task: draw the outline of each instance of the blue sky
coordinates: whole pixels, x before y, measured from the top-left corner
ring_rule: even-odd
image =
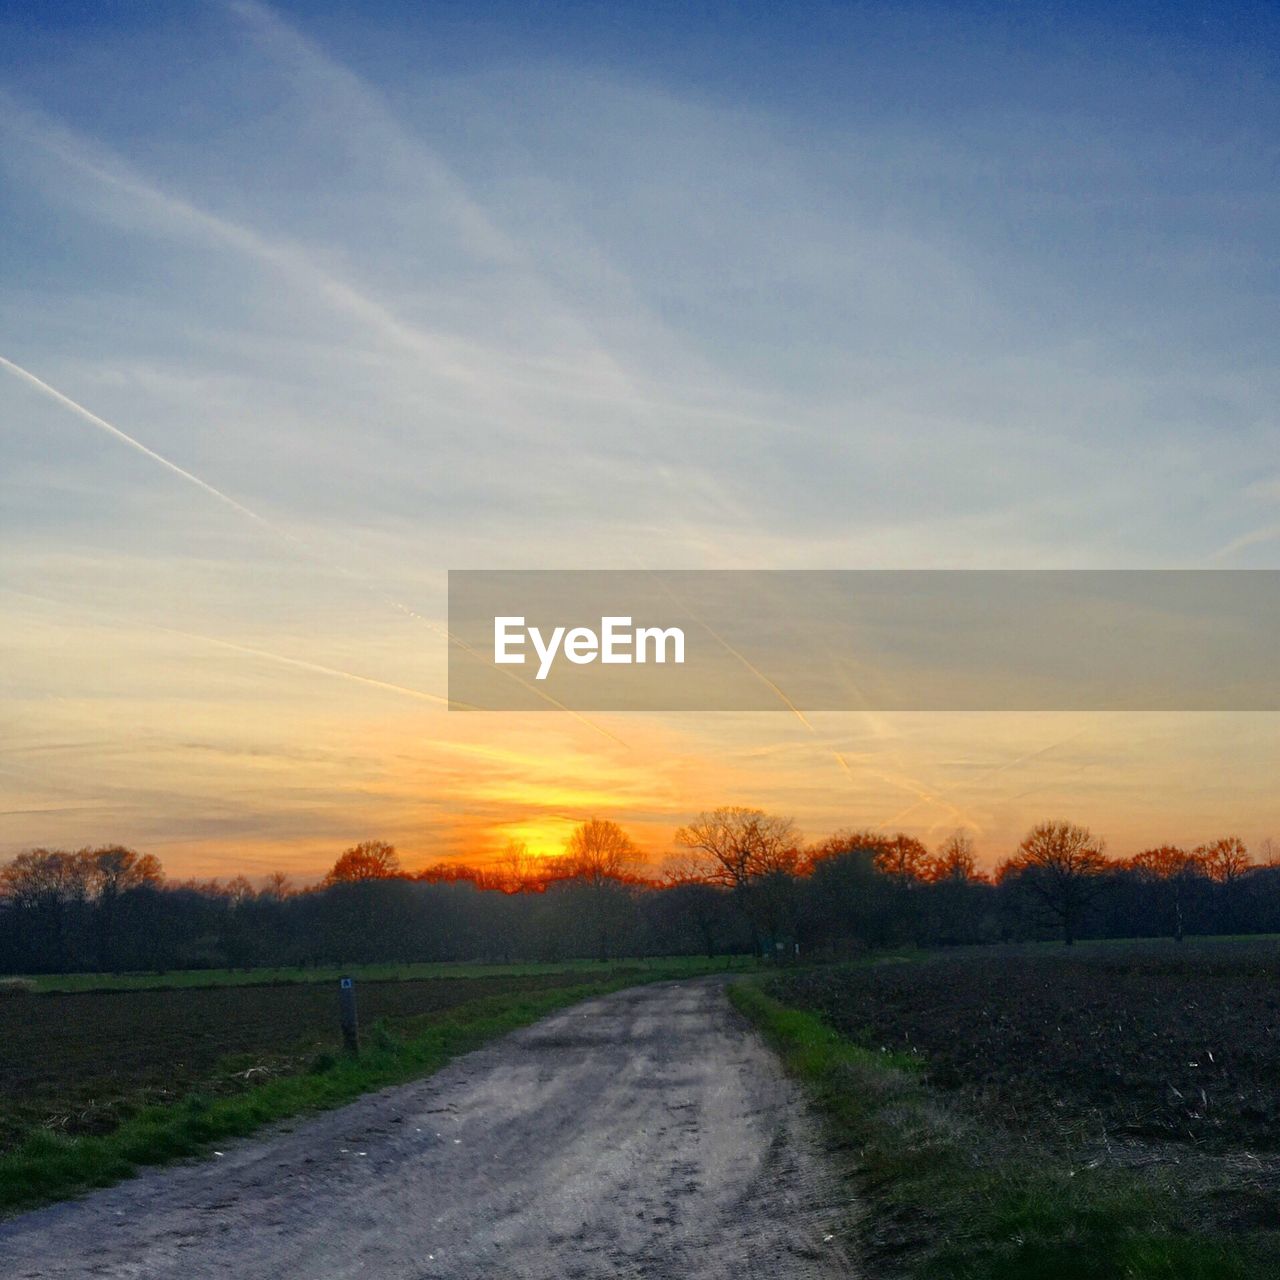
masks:
[[[377,824],[414,851],[466,852],[462,831],[500,823],[504,805],[560,812],[561,804],[504,794],[458,806],[432,780],[457,788],[469,753],[553,735],[577,772],[642,779],[578,798],[660,837],[693,803],[653,760],[604,760],[554,716],[482,730],[433,709],[443,689],[443,572],[450,567],[1277,567],[1280,469],[1276,462],[1277,14],[1272,6],[501,6],[408,4],[0,5],[0,354],[251,512],[223,503],[11,372],[0,370],[0,553],[8,730],[0,762],[0,848],[124,837],[204,868],[238,849],[299,864]],[[929,795],[964,793],[967,731],[836,720],[764,783],[737,757],[765,758],[792,730],[762,722],[646,725],[656,756],[738,763],[715,785],[785,808],[807,824],[883,821],[902,808],[880,781],[835,793],[815,760],[858,750]],[[1277,756],[1269,722],[1222,722],[1190,753],[1221,788],[1186,811],[1187,830],[1234,822],[1257,837],[1280,825],[1263,778]],[[1041,814],[988,795],[965,808],[993,851]],[[1145,725],[1102,727],[1085,769],[1124,775]],[[1009,720],[1001,729],[1010,762],[1061,738],[1062,726]],[[1045,803],[1088,807],[1072,765],[1046,779]],[[960,820],[943,805],[924,806],[922,834]],[[410,783],[370,745],[394,738]],[[1102,826],[1129,794],[1109,783]],[[515,792],[529,756],[501,764]]]

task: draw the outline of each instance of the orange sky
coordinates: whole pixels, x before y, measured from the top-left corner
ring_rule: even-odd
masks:
[[[387,838],[413,869],[443,857],[484,861],[514,836],[552,854],[572,824],[595,815],[619,821],[659,863],[679,826],[701,810],[735,802],[789,814],[812,839],[846,826],[904,830],[932,844],[965,827],[989,866],[1045,817],[1088,823],[1121,855],[1155,843],[1280,836],[1280,723],[1274,715],[899,714],[517,715],[446,712],[446,571],[452,568],[575,569],[1274,568],[1279,541],[1271,223],[1267,71],[1242,49],[1170,79],[1170,52],[1145,31],[1064,35],[1063,62],[974,27],[955,66],[889,7],[851,14],[847,54],[868,74],[831,76],[826,42],[780,62],[766,39],[745,78],[716,29],[699,50],[637,32],[626,72],[585,44],[527,42],[525,26],[438,25],[425,5],[391,23],[357,5],[324,16],[256,4],[204,7],[194,25],[141,5],[125,24],[14,19],[1,124],[7,251],[0,262],[0,810],[0,858],[30,847],[123,842],[159,855],[172,875],[318,875],[352,842]],[[973,53],[1000,75],[973,80]]]
[[[667,714],[476,713],[449,711],[409,690],[432,688],[430,665],[415,629],[404,634],[404,657],[351,636],[342,645],[257,636],[237,649],[127,624],[67,627],[65,610],[29,600],[20,602],[27,625],[0,638],[8,671],[59,689],[58,694],[10,704],[12,734],[0,749],[9,800],[0,822],[6,854],[34,844],[73,845],[120,840],[159,854],[172,876],[259,874],[282,868],[304,881],[321,873],[343,847],[365,838],[389,839],[412,869],[446,857],[484,863],[515,837],[541,855],[558,853],[571,826],[594,815],[620,821],[657,865],[671,852],[674,829],[704,808],[743,803],[790,815],[810,839],[844,826],[906,831],[934,845],[958,827],[971,831],[986,866],[1005,856],[1032,822],[1059,815],[1089,824],[1119,856],[1159,842],[1193,843],[1234,831],[1255,845],[1280,829],[1274,780],[1280,757],[1272,716],[1238,714],[1012,714],[838,713]],[[380,686],[354,681],[338,671],[379,672]]]

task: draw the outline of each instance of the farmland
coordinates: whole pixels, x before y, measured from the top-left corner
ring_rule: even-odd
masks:
[[[0,1000],[0,1151],[12,1148],[34,1130],[69,1135],[106,1134],[144,1107],[171,1104],[192,1093],[215,1098],[243,1093],[270,1080],[307,1071],[318,1057],[337,1048],[336,970],[251,971],[247,970],[133,976],[88,975],[40,980],[54,989]],[[698,961],[675,960],[619,963],[504,966],[381,966],[357,971],[360,1018],[368,1039],[411,1037],[434,1020],[479,1002],[529,997],[600,984],[643,980],[647,976],[699,970]]]
[[[831,1025],[860,1043],[921,1056],[929,1079],[945,1089],[965,1091],[982,1109],[1048,1137],[1104,1132],[1112,1137],[1184,1141],[1206,1150],[1280,1150],[1280,944],[1271,940],[1148,945],[1013,950],[813,973],[787,982],[786,999],[821,1012]]]
[[[355,975],[362,983],[427,979],[521,977],[573,972],[585,981],[621,966],[630,971],[660,970],[665,973],[684,965],[692,973],[701,973],[708,967],[701,958],[672,956],[606,961],[571,959],[549,962],[488,963],[474,962],[435,962],[231,968],[208,968],[127,973],[103,973],[97,972],[40,974],[28,980],[39,992],[123,991],[232,986],[249,986],[335,983],[341,975]],[[742,967],[748,962],[745,957],[727,956],[711,967]]]
[[[1271,1277],[1280,1271],[1280,944],[1264,939],[966,950],[921,956],[874,958],[862,965],[799,971],[735,989],[734,1000],[768,1035],[790,1069],[805,1080],[851,1162],[850,1174],[869,1209],[856,1226],[867,1262],[886,1276]]]

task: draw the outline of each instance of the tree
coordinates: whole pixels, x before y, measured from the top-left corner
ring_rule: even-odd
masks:
[[[892,878],[901,886],[910,886],[927,878],[930,861],[930,856],[925,845],[914,837],[899,832],[896,836],[884,840],[876,855],[875,864],[882,873]]]
[[[276,871],[269,874],[265,880],[262,891],[262,895],[269,900],[279,902],[283,901],[294,893],[291,877],[286,872]]]
[[[883,874],[892,878],[902,887],[928,878],[930,860],[927,848],[917,839],[902,833],[890,836],[882,832],[867,830],[843,830],[837,832],[810,850],[810,858],[815,863],[823,859],[857,851],[866,851],[872,855],[875,867]]]
[[[83,850],[77,855],[83,862],[85,878],[89,892],[96,901],[95,922],[97,961],[99,969],[105,971],[113,967],[118,901],[121,895],[143,886],[156,887],[163,881],[163,869],[158,859],[152,854],[141,855],[127,847],[116,845]]]
[[[800,841],[792,820],[749,808],[728,806],[700,815],[698,819],[677,831],[675,841],[689,852],[706,882],[729,888],[751,927],[754,947],[758,954],[762,949],[762,930],[776,943],[779,933],[794,927],[795,905],[792,882],[801,865]]]
[[[735,806],[727,806],[702,814],[694,822],[677,829],[675,841],[691,853],[705,880],[737,890],[745,890],[754,880],[777,871],[794,873],[800,860],[799,841],[791,819],[768,814],[761,810]]]
[[[727,899],[729,895],[723,887],[711,884],[702,879],[683,876],[677,871],[669,872],[660,896],[667,908],[686,923],[699,941],[708,959],[715,955],[719,940],[726,927]]]
[[[42,967],[51,967],[58,971],[66,971],[71,958],[71,931],[69,917],[79,915],[89,896],[88,863],[82,855],[66,851],[38,848],[20,853],[0,871],[0,895],[27,913],[36,926],[41,938],[36,947]]]
[[[1084,908],[1097,891],[1101,877],[1108,867],[1104,853],[1105,843],[1093,836],[1089,829],[1064,821],[1051,821],[1036,825],[1022,841],[1016,854],[1000,870],[1000,882],[1014,881],[1033,895],[1062,929],[1065,945],[1073,945]]]
[[[545,887],[545,878],[538,866],[538,859],[530,853],[526,842],[515,838],[510,838],[499,861],[499,872],[504,890],[509,893],[519,893]]]
[[[401,875],[399,859],[394,846],[383,841],[374,840],[362,842],[344,851],[324,879],[323,885],[392,878]]]
[[[252,882],[244,874],[238,874],[230,879],[225,887],[225,892],[228,900],[232,907],[237,908],[253,901],[256,895]]]
[[[891,935],[893,927],[888,899],[892,896],[889,884],[875,867],[873,850],[856,844],[852,847],[824,849],[813,863],[812,871],[802,885],[800,919],[803,939],[811,955],[818,948],[827,948],[836,953],[872,946],[886,945],[895,940]]]
[[[577,826],[566,842],[561,864],[564,878],[587,889],[587,911],[596,941],[597,956],[602,961],[608,959],[610,936],[628,914],[622,878],[638,859],[638,851],[632,840],[616,822],[593,818]]]
[[[1253,865],[1246,845],[1239,837],[1229,836],[1197,847],[1195,853],[1202,863],[1208,876],[1215,881],[1227,887],[1234,885]]]
[[[965,831],[956,831],[942,844],[926,869],[926,878],[934,882],[967,882],[979,879],[972,838]]]
[[[564,873],[570,877],[585,880],[596,886],[607,880],[618,880],[638,861],[638,851],[633,841],[616,822],[594,818],[577,827],[566,842],[564,853]]]
[[[1192,854],[1177,846],[1161,845],[1139,852],[1129,860],[1128,866],[1143,879],[1158,884],[1170,899],[1171,935],[1175,941],[1182,941],[1184,934],[1184,912],[1187,887],[1192,879],[1205,873],[1204,860],[1197,854]]]

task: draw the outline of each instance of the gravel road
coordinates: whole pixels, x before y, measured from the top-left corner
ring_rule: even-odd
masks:
[[[638,1276],[653,1280],[803,1280],[854,1275],[839,1235],[849,1207],[840,1183],[826,1163],[800,1100],[766,1048],[728,1004],[720,981],[701,980],[631,989],[570,1008],[459,1060],[425,1081],[384,1091],[281,1131],[234,1144],[210,1161],[154,1170],[126,1183],[0,1224],[0,1274],[9,1280],[105,1277],[115,1280],[256,1280],[599,1280]]]

